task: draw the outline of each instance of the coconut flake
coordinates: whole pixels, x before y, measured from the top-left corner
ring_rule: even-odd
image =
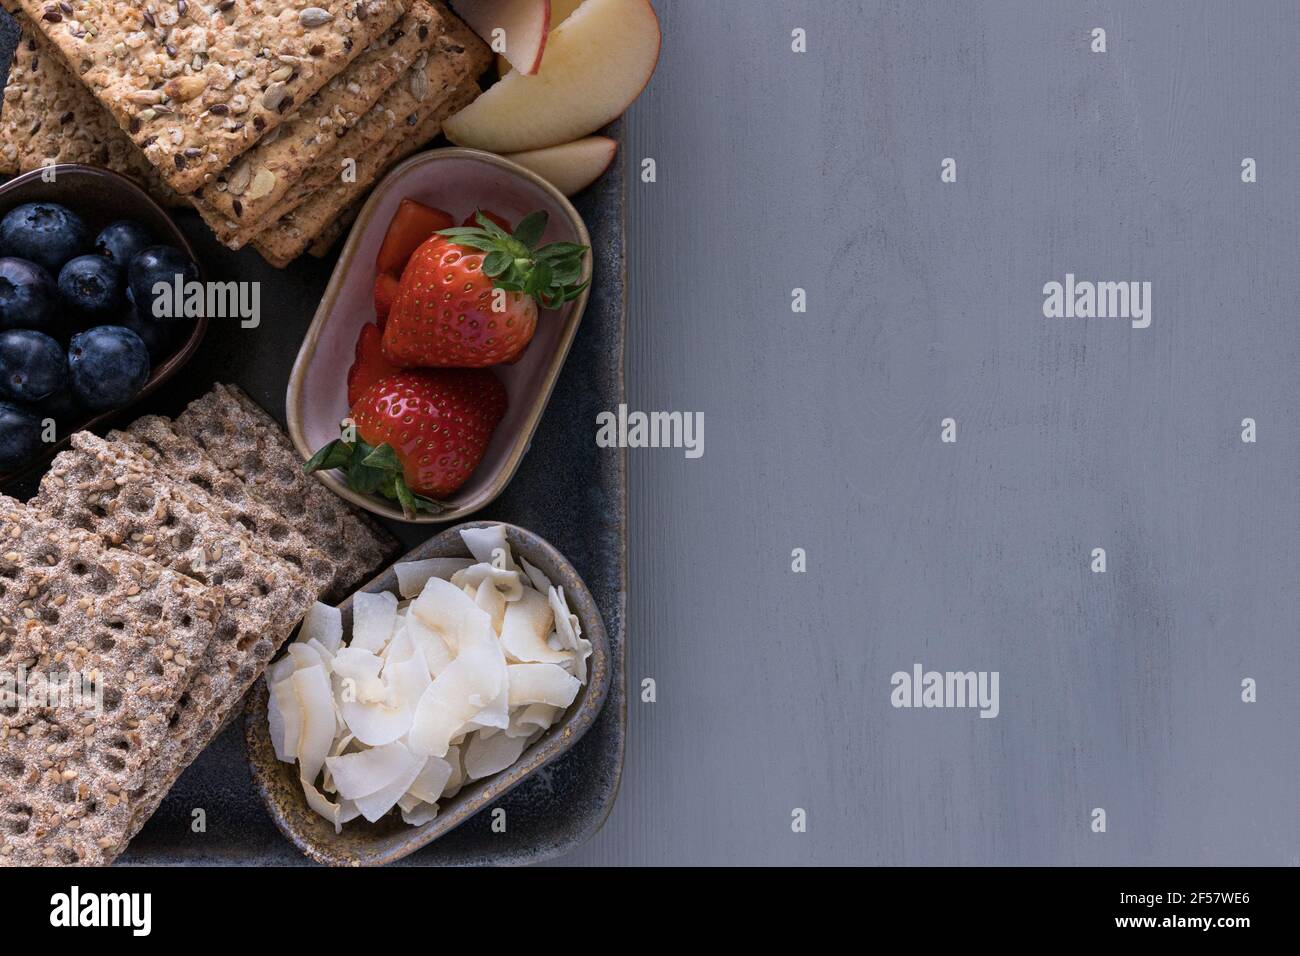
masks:
[[[411,730],[416,704],[424,690],[413,694],[412,689],[428,681],[427,667],[422,658],[411,658],[396,665],[384,682],[384,699],[380,702],[340,699],[339,710],[349,730],[362,742],[371,746],[382,746],[397,740]]]
[[[479,607],[455,585],[437,578],[430,578],[419,596],[412,604],[411,611],[423,624],[442,638],[453,654],[460,653],[468,645],[494,640],[490,615]]]
[[[280,746],[276,748],[277,758],[287,762],[294,762],[297,758],[303,720],[302,708],[291,676],[271,686],[269,691],[279,716],[280,732]]]
[[[353,628],[350,646],[372,651],[377,654],[381,652],[392,635],[396,617],[397,597],[389,592],[370,593],[360,592],[353,596]]]
[[[394,565],[400,595],[405,598],[415,598],[430,578],[450,579],[456,572],[473,564],[474,560],[463,558],[432,558],[418,561],[398,563]]]
[[[556,664],[544,663],[511,664],[507,668],[510,687],[509,700],[510,707],[540,703],[566,708],[571,704],[581,686],[578,680]]]
[[[338,679],[339,703],[354,701],[362,703],[383,702],[386,698],[386,688],[379,675],[384,663],[383,659],[363,648],[342,647],[333,662],[335,679]]]
[[[552,587],[548,593],[548,601],[554,616],[555,627],[563,648],[569,650],[576,650],[578,638],[581,634],[581,627],[578,619],[569,609],[562,588]]]
[[[463,747],[458,744],[449,748],[445,758],[452,768],[452,772],[442,792],[441,797],[446,800],[455,796],[463,786],[466,781],[463,764]]]
[[[515,709],[511,713],[509,726],[505,730],[506,736],[528,738],[538,731],[548,729],[562,712],[559,707],[538,703]]]
[[[343,629],[340,609],[317,601],[305,614],[299,631],[297,642],[307,643],[313,639],[317,640],[334,654],[341,645],[343,637]]]
[[[465,770],[469,779],[473,780],[492,775],[511,766],[521,755],[526,741],[522,738],[512,738],[505,734],[499,733],[486,738],[481,734],[473,735],[465,752]]]
[[[266,679],[268,687],[289,678],[297,667],[294,658],[286,654],[268,666]]]
[[[407,790],[407,795],[423,802],[436,803],[445,788],[453,773],[453,766],[445,759],[430,755],[426,760],[420,772]]]
[[[452,659],[452,654],[445,641],[416,616],[412,614],[405,627],[406,637],[415,646],[419,647],[424,656],[431,677],[437,677]]]
[[[463,650],[426,689],[417,707],[409,738],[412,751],[422,755],[445,756],[453,737],[461,732],[463,726],[498,696],[504,678],[504,659],[499,649],[489,645],[471,645]]]
[[[303,712],[297,751],[301,776],[308,781],[315,781],[331,748],[335,736],[336,722],[334,702],[329,678],[321,665],[296,671],[292,679]]]
[[[463,529],[460,533],[463,541],[474,557],[476,561],[495,565],[506,570],[516,570],[504,526],[495,524],[494,526]]]
[[[401,815],[403,821],[412,826],[422,826],[436,818],[439,809],[437,804],[420,802],[411,809],[402,808]]]
[[[340,796],[350,800],[358,800],[387,788],[397,781],[409,776],[394,799],[404,793],[424,765],[424,760],[415,756],[400,740],[388,744],[338,756],[326,757],[326,763]]]
[[[405,748],[399,741],[388,746],[400,747],[403,755],[403,760],[395,776],[384,786],[370,794],[355,798],[356,807],[364,818],[371,822],[375,822],[391,810],[405,793],[424,767],[425,762]]]
[[[306,777],[300,779],[309,807],[334,825],[336,834],[341,832],[342,824],[339,805],[330,801],[318,790],[314,786]]]
[[[293,660],[295,671],[317,666],[324,667],[325,659],[317,647],[310,644],[295,642],[288,645],[288,655]]]
[[[484,583],[488,582],[500,592],[506,601],[516,601],[524,589],[523,580],[519,571],[503,569],[487,563],[478,563],[458,572],[452,578],[450,583],[459,587],[466,588],[480,589]]]
[[[535,662],[560,663],[569,659],[570,655],[553,649],[547,644],[547,637],[552,630],[553,620],[553,611],[545,596],[539,592],[529,589],[524,592],[520,600],[507,605],[501,632],[501,643],[509,659],[513,662]]]
[[[489,582],[481,586],[477,590],[474,598],[475,604],[486,612],[489,616],[494,634],[499,635],[503,624],[507,603],[502,593]]]
[[[519,561],[533,588],[544,594],[546,594],[552,586],[552,583],[547,575],[520,555]]]

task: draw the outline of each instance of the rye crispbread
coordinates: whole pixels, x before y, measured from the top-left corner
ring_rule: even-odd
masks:
[[[164,473],[177,481],[204,505],[247,533],[265,551],[291,565],[305,576],[310,587],[323,600],[341,600],[347,594],[338,595],[333,591],[338,564],[324,552],[313,545],[277,511],[251,494],[246,484],[217,465],[203,448],[174,429],[170,420],[160,416],[145,416],[133,422],[126,431],[109,431],[108,441],[123,443]]]
[[[174,207],[187,205],[182,197],[164,183],[142,153],[83,85],[69,71],[38,30],[34,29],[25,14],[15,13],[20,33],[8,74],[0,116],[0,173],[15,174],[42,168],[50,163],[77,163],[105,167],[135,181],[159,203]]]
[[[214,177],[343,69],[396,21],[403,11],[401,0],[317,0],[309,7],[264,0],[244,0],[216,5],[201,3],[154,4],[131,0],[82,0],[75,6],[43,0],[18,0],[19,4],[57,48],[67,64],[137,144],[171,187],[186,195]]]
[[[223,589],[225,601],[214,638],[179,707],[173,732],[166,738],[150,770],[148,785],[138,803],[161,798],[190,760],[199,753],[258,676],[316,597],[302,575],[286,563],[265,555],[243,531],[201,505],[176,482],[162,475],[152,464],[124,447],[83,432],[73,435],[73,450],[57,455],[33,502],[70,526],[88,528],[107,540]]]
[[[221,242],[236,250],[276,218],[268,216],[293,185],[317,163],[434,42],[443,29],[442,14],[427,0],[410,0],[406,14],[342,72],[308,100],[294,116],[238,158],[236,162],[192,196],[196,208]]]
[[[58,670],[90,676],[102,691],[99,710],[46,699],[34,708],[9,707],[6,726],[0,727],[0,865],[101,864],[109,862],[126,846],[131,826],[130,796],[142,788],[171,731],[169,718],[185,692],[214,635],[222,604],[222,593],[148,559],[103,546],[96,536],[72,528],[14,500],[0,497],[0,536],[5,550],[0,557],[0,623],[0,671],[42,672],[47,680]]]
[[[218,465],[244,480],[252,494],[274,507],[309,540],[335,555],[339,565],[336,586],[347,592],[369,579],[376,569],[396,554],[399,546],[393,537],[302,470],[303,461],[277,422],[237,387],[217,384],[210,392],[191,403],[174,423],[177,430],[202,445]]]

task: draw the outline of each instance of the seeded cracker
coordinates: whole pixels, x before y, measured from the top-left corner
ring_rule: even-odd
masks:
[[[479,91],[477,84],[472,82],[443,104],[434,114],[425,118],[393,148],[376,150],[358,162],[356,183],[340,184],[316,194],[259,236],[254,243],[256,249],[272,265],[282,269],[307,250],[321,234],[330,229],[334,221],[362,193],[400,162],[419,150],[439,133],[444,119],[472,101]]]
[[[442,67],[431,60],[424,71],[412,71],[413,78],[423,78],[427,84],[413,84],[390,92],[384,99],[397,98],[409,112],[387,109],[377,125],[383,130],[379,141],[364,148],[343,146],[356,156],[355,182],[340,182],[331,168],[328,178],[295,208],[257,236],[255,246],[268,262],[282,268],[299,256],[378,180],[396,165],[417,151],[439,134],[445,119],[473,101],[480,92],[476,79],[467,79],[448,92],[431,93],[427,83],[432,73],[444,74]],[[352,131],[359,132],[366,120]],[[385,106],[383,99],[374,110]]]
[[[323,258],[327,256],[336,243],[351,226],[358,216],[363,203],[358,200],[342,213],[336,217],[332,224],[315,237],[308,249],[309,254],[317,258]]]
[[[426,0],[410,0],[407,14],[278,128],[266,136],[191,198],[195,206],[219,239],[235,250],[274,219],[266,217],[288,190],[325,154],[434,42],[443,29],[439,13]]]
[[[347,205],[361,197],[386,170],[440,133],[442,120],[467,105],[479,92],[476,80],[491,61],[490,50],[460,21],[449,14],[444,19],[445,30],[431,50],[407,72],[313,169],[305,173],[266,216],[267,226],[257,237],[264,240],[260,250],[269,261],[281,267],[301,254],[319,229],[316,223],[334,223]],[[349,163],[355,163],[355,178],[343,182],[342,173]],[[290,215],[309,203],[313,207],[298,218]]]
[[[392,25],[403,12],[400,0],[315,0],[315,5],[273,0],[174,0],[78,0],[18,0],[19,4],[58,49],[68,65],[138,145],[171,187],[181,194],[191,193],[280,123]]]
[[[41,671],[48,679],[60,670],[95,676],[103,690],[101,715],[65,700],[60,706],[18,710],[8,701],[0,731],[0,865],[107,864],[126,847],[131,819],[128,798],[160,751],[169,731],[168,720],[212,638],[222,603],[221,593],[153,561],[101,545],[94,536],[73,530],[34,509],[0,496],[0,532],[5,550],[0,560],[0,672]]]
[[[86,164],[104,167],[132,179],[164,206],[186,206],[184,199],[164,184],[154,168],[92,95],[69,71],[24,13],[14,14],[21,31],[11,63],[0,116],[0,173],[15,174],[41,168],[49,162]]]
[[[218,384],[207,394],[191,403],[173,424],[177,431],[201,444],[219,466],[241,478],[254,496],[275,508],[310,541],[328,549],[340,565],[334,586],[348,592],[366,581],[399,550],[395,539],[302,470],[303,460],[276,421],[237,387]]]

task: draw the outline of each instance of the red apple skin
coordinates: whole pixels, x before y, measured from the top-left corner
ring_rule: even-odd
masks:
[[[514,51],[508,49],[505,54],[498,54],[498,71],[502,73],[502,61],[508,67],[512,67],[525,75],[535,75],[541,66],[548,34],[552,26],[551,11],[551,0],[450,0],[452,8],[487,44],[492,44],[492,29],[507,25],[507,44],[512,33],[517,34],[519,21],[527,22],[533,31],[531,48],[518,57],[526,63],[517,63]]]
[[[457,119],[487,105],[486,98],[501,81],[485,92],[484,96],[450,118],[444,127],[444,133],[453,143],[505,154],[562,145],[566,140],[525,140],[497,135],[480,136],[483,130],[479,129],[474,133],[458,128]],[[654,53],[645,76],[638,87],[628,95],[622,103],[595,114],[586,131],[567,131],[575,140],[587,136],[623,114],[645,89],[653,75],[661,52],[662,42],[662,29],[650,0],[628,0],[629,4],[643,7],[642,13],[654,26]],[[594,0],[586,0],[573,12],[580,13],[584,5]]]

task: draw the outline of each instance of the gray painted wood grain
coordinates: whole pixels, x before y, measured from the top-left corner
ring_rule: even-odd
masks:
[[[658,183],[631,183],[629,397],[632,408],[704,411],[707,451],[698,462],[668,450],[630,452],[630,683],[655,678],[659,702],[630,705],[630,741],[622,794],[608,825],[570,863],[1299,864],[1300,562],[1297,185],[1300,14],[1292,3],[824,2],[657,0],[667,40],[656,78],[631,113],[625,163],[656,158]],[[889,675],[919,661],[929,668],[1000,671],[1001,716],[890,708]],[[1065,276],[1154,282],[1154,324],[1142,331],[1115,320],[1044,320],[1041,286]],[[809,313],[791,315],[790,289],[808,289]],[[791,548],[808,549],[808,574],[790,573]],[[1259,703],[1240,702],[1241,678],[1259,680]],[[792,28],[808,29],[809,53],[789,52]],[[1091,548],[1107,548],[1108,573],[1088,571]],[[1108,53],[1088,52],[1093,26],[1107,29]],[[939,421],[958,420],[958,443],[940,444]],[[1258,160],[1259,183],[1240,183],[1240,160]],[[1107,809],[1108,833],[1088,831],[1091,808]],[[791,808],[808,809],[808,833],[791,833]],[[958,159],[958,183],[940,183],[940,161]],[[1258,443],[1240,442],[1240,421],[1258,420]]]

